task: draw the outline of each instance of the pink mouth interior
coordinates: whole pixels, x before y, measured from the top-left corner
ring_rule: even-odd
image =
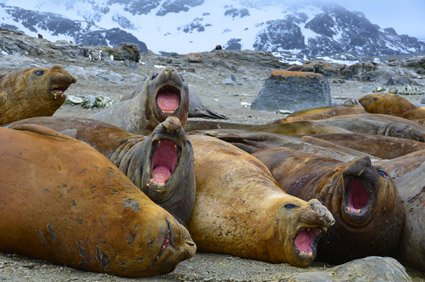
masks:
[[[295,245],[296,248],[302,253],[308,254],[313,252],[313,247],[314,241],[320,230],[315,228],[311,228],[313,229],[304,229],[299,232],[296,237],[294,241]]]
[[[165,112],[172,112],[174,111],[178,108],[179,104],[179,96],[173,89],[168,87],[165,87],[158,93],[157,98],[157,103],[160,109]]]
[[[56,94],[64,94],[65,90],[66,92],[67,87],[59,87],[57,88],[51,89],[51,93],[52,92]]]
[[[169,141],[161,141],[158,145],[153,155],[152,162],[152,177],[153,182],[158,183],[165,183],[165,181],[169,179],[174,169],[177,162],[177,153],[175,144]]]
[[[354,180],[350,182],[348,197],[348,204],[350,209],[359,212],[366,206],[369,201],[369,194],[364,186],[359,182],[355,180]]]

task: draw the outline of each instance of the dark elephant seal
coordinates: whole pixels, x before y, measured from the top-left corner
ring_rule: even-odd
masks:
[[[126,174],[134,184],[156,203],[178,218],[182,223],[187,224],[193,209],[195,198],[196,188],[193,164],[193,152],[191,144],[186,138],[185,132],[178,118],[170,117],[158,125],[150,135],[146,136],[131,134],[115,126],[91,119],[74,118],[39,117],[19,121],[12,124],[36,124],[48,127],[89,144],[109,159]]]
[[[89,118],[115,125],[125,130],[135,134],[147,135],[152,132],[157,125],[169,116],[175,116],[179,118],[184,128],[188,117],[189,103],[189,94],[188,85],[183,76],[178,73],[174,68],[165,68],[159,73],[155,73],[138,86],[133,92],[132,98],[113,105],[95,114],[89,116]]]
[[[247,153],[226,142],[207,136],[191,135],[189,139],[193,145],[195,156],[195,170],[197,191],[194,211],[188,226],[190,232],[200,251],[207,252],[223,253],[242,257],[276,263],[286,262],[296,266],[307,266],[313,261],[316,255],[316,245],[320,236],[333,224],[334,220],[328,210],[315,199],[307,202],[284,193],[263,164]]]
[[[204,118],[221,119],[228,119],[227,117],[221,114],[215,112],[208,108],[203,105],[200,99],[196,94],[191,91],[189,91],[189,112],[188,116],[191,117],[200,117]]]
[[[31,68],[14,71],[6,74],[0,75],[0,125],[9,123],[18,120],[38,116],[51,116],[66,100],[65,92],[70,85],[76,82],[76,78],[61,65],[55,65],[50,68]]]
[[[363,106],[366,111],[370,113],[374,113],[392,115],[400,117],[411,120],[421,120],[425,119],[425,110],[420,108],[416,106],[406,99],[396,94],[386,93],[388,94],[380,94],[372,93],[374,94],[363,95],[359,100],[360,104]]]
[[[391,175],[401,197],[406,211],[406,224],[397,250],[394,255],[401,263],[411,266],[425,272],[425,186],[424,182],[425,168],[425,150],[421,150],[392,160],[375,162],[374,165],[378,166],[385,170]]]
[[[0,251],[18,253],[87,271],[100,272],[129,277],[156,275],[172,271],[178,263],[193,256],[196,248],[187,230],[169,213],[154,203],[145,195],[118,169],[107,159],[87,144],[38,125],[18,125],[14,129],[0,128],[0,154],[2,158],[0,165],[0,236]]]
[[[284,148],[275,148],[256,152],[252,154],[267,166],[274,177],[286,192],[307,201],[316,198],[331,211],[336,221],[335,225],[331,227],[319,243],[318,252],[318,260],[336,264],[371,255],[388,256],[394,251],[399,241],[405,220],[404,208],[399,195],[391,178],[383,171],[371,165],[369,157],[361,157],[346,163]]]

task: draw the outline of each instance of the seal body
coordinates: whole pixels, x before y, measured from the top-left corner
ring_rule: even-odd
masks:
[[[425,188],[423,175],[425,175],[425,150],[420,150],[392,160],[375,162],[374,164],[385,170],[391,175],[400,195],[404,205],[406,213],[406,224],[401,238],[400,243],[394,256],[402,263],[411,266],[425,272]]]
[[[187,230],[165,210],[154,203],[145,195],[118,169],[108,160],[89,145],[42,126],[32,125],[17,125],[16,130],[0,127],[0,153],[2,160],[0,167],[0,235],[0,250],[6,252],[14,252],[88,271],[100,272],[129,277],[155,275],[172,271],[179,262],[193,256],[196,248]]]
[[[400,95],[388,93],[384,94],[377,94],[375,93],[362,96],[359,100],[360,103],[368,113],[373,113],[393,115],[411,120],[421,120],[425,119],[425,110],[417,107],[406,99],[400,96]]]
[[[76,82],[76,78],[71,74],[61,65],[55,65],[50,68],[32,68],[14,71],[0,76],[0,124],[6,124],[18,120],[38,116],[50,116],[66,101],[65,91],[71,84]]]
[[[227,117],[221,114],[215,112],[208,108],[203,105],[200,99],[196,94],[191,91],[189,93],[189,112],[188,116],[191,117],[200,117],[204,118],[221,119],[228,119]]]
[[[143,191],[148,197],[171,213],[183,223],[187,224],[193,209],[195,198],[196,188],[193,164],[193,150],[191,144],[186,138],[185,132],[178,118],[170,117],[158,125],[150,135],[146,136],[131,134],[115,126],[91,119],[76,118],[38,117],[19,121],[12,124],[36,124],[48,127],[89,144],[109,159],[127,175],[133,183]]]
[[[332,263],[342,263],[354,259],[372,255],[387,256],[395,249],[399,241],[405,220],[404,208],[399,195],[391,178],[383,171],[373,167],[368,157],[361,157],[346,163],[284,148],[276,148],[256,152],[252,154],[264,163],[270,170],[272,174],[286,192],[305,200],[316,198],[330,210],[336,221],[335,225],[329,228],[328,232],[319,243],[318,259]]]
[[[320,234],[325,232],[334,220],[328,210],[315,199],[307,202],[284,193],[263,164],[247,153],[226,142],[208,136],[192,135],[188,137],[193,145],[195,156],[195,170],[197,190],[194,212],[189,222],[188,228],[200,251],[207,252],[223,253],[246,258],[278,263],[286,262],[298,266],[308,266],[316,256],[316,245]]]
[[[321,107],[308,109],[294,112],[287,117],[281,120],[284,122],[291,122],[305,120],[317,120],[329,118],[335,116],[345,115],[350,114],[355,114],[366,113],[366,111],[361,107],[337,106],[329,106],[327,107]]]
[[[150,134],[160,122],[164,121],[169,116],[175,116],[179,118],[184,128],[188,116],[189,104],[189,94],[188,85],[184,78],[174,68],[165,68],[159,73],[155,73],[136,88],[133,93],[130,99],[123,101],[88,117],[90,118],[112,124],[132,133],[144,135]]]

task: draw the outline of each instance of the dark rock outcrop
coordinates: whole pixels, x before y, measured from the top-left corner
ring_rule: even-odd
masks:
[[[295,111],[302,110],[308,108],[327,106],[331,106],[331,100],[329,84],[327,79],[321,74],[306,72],[299,72],[275,70],[265,82],[263,87],[259,94],[257,95],[251,105],[251,109],[257,110],[270,111],[284,110]]]

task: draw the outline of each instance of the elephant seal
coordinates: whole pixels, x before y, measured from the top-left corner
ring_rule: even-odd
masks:
[[[334,219],[327,209],[316,200],[307,202],[284,193],[264,165],[249,154],[228,143],[212,137],[197,135],[190,135],[189,139],[193,145],[195,156],[195,170],[197,190],[194,211],[188,225],[189,230],[200,251],[207,252],[223,253],[241,257],[275,263],[285,262],[297,266],[307,266],[313,261],[316,255],[316,246],[320,236],[334,223]]]
[[[401,263],[411,266],[425,272],[425,187],[424,183],[425,167],[425,150],[420,150],[392,160],[374,162],[375,165],[385,170],[391,175],[403,202],[406,213],[406,224],[398,248],[394,255]]]
[[[172,271],[178,263],[194,255],[196,247],[187,230],[169,213],[154,203],[144,194],[117,168],[107,159],[90,146],[84,143],[45,127],[34,125],[17,125],[14,129],[0,128],[0,154],[2,158],[0,165],[0,237],[0,250],[4,252],[18,253],[87,271],[99,272],[128,277],[156,275]]]
[[[58,108],[65,102],[66,98],[65,92],[70,85],[76,82],[77,78],[70,73],[61,65],[54,65],[50,68],[31,68],[14,71],[6,74],[0,75],[0,125],[9,123],[18,120],[38,116],[52,116]]]
[[[139,84],[134,90],[131,98],[113,105],[99,112],[89,116],[89,118],[115,125],[125,130],[135,134],[147,135],[151,133],[159,123],[163,121],[169,116],[175,116],[179,118],[184,128],[188,117],[189,103],[189,92],[188,85],[183,76],[178,73],[174,68],[165,68],[159,73],[155,73],[146,79],[144,83]]]
[[[189,91],[189,112],[188,116],[191,117],[200,117],[204,118],[221,119],[228,119],[226,116],[215,112],[208,108],[203,105],[200,99],[196,94],[191,91]]]
[[[256,152],[251,154],[264,163],[277,181],[287,193],[307,201],[316,198],[330,210],[336,221],[335,225],[331,227],[319,243],[318,250],[318,260],[336,264],[343,263],[354,259],[372,255],[381,256],[388,256],[394,251],[399,241],[405,220],[404,208],[399,195],[391,178],[383,171],[371,165],[369,157],[360,157],[346,163],[284,148],[275,148]]]
[[[289,122],[305,120],[316,120],[325,119],[330,117],[351,114],[356,114],[367,113],[364,109],[360,107],[338,106],[330,106],[326,107],[322,107],[307,109],[295,112],[291,114],[282,120],[282,122]]]
[[[375,93],[362,96],[359,100],[360,103],[364,108],[367,112],[372,113],[385,114],[392,115],[400,117],[411,120],[421,120],[425,119],[425,110],[418,107],[399,95],[395,94],[388,93],[384,94],[377,94]]]
[[[19,124],[36,124],[48,127],[89,144],[113,162],[138,187],[152,200],[179,219],[183,224],[187,224],[193,209],[195,198],[196,188],[193,164],[193,150],[177,117],[169,117],[157,126],[151,134],[147,136],[131,134],[115,126],[91,119],[77,118],[39,117],[14,122],[11,126]]]

